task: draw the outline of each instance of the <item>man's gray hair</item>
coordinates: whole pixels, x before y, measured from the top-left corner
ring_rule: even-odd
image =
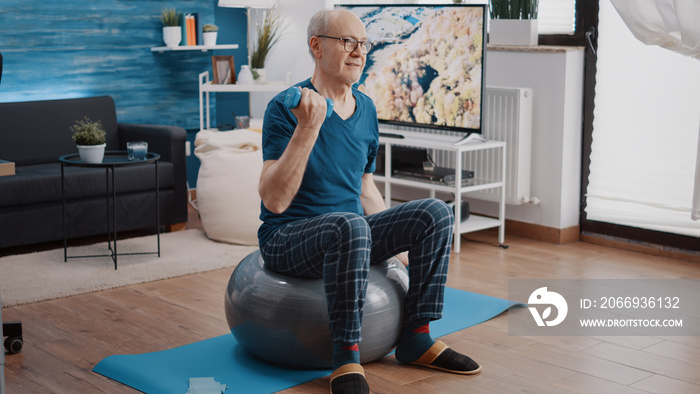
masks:
[[[311,19],[307,28],[307,45],[310,45],[310,41],[313,36],[325,35],[330,31],[332,23],[337,13],[338,9],[330,9],[317,12]],[[311,49],[309,46],[309,52],[313,58],[313,52],[312,54]]]

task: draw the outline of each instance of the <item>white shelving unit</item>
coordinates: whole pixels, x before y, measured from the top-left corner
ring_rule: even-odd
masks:
[[[229,44],[225,45],[216,45],[212,46],[198,45],[194,45],[188,46],[184,45],[175,47],[169,47],[165,46],[157,47],[151,47],[151,51],[160,53],[170,51],[190,51],[199,50],[203,52],[210,50],[235,49],[239,48],[239,44]]]
[[[210,129],[210,98],[209,94],[212,92],[280,92],[291,85],[287,82],[269,82],[261,84],[249,84],[245,85],[237,84],[213,84],[209,78],[209,72],[207,71],[199,74],[199,92],[200,114],[200,130],[204,130],[206,125],[206,129]]]
[[[495,227],[499,228],[498,243],[503,244],[505,240],[505,195],[504,191],[506,172],[506,143],[498,141],[479,142],[460,145],[454,145],[458,138],[454,137],[413,132],[402,131],[398,133],[406,137],[402,139],[380,136],[379,142],[385,145],[385,176],[375,175],[375,179],[384,182],[386,206],[391,206],[391,185],[402,185],[430,191],[430,197],[434,198],[437,191],[453,193],[455,197],[455,209],[454,252],[460,254],[460,244],[461,234]],[[407,179],[391,175],[391,152],[393,146],[405,146],[419,148],[434,149],[455,152],[455,161],[454,165],[456,180],[454,185],[440,184]],[[479,168],[469,169],[475,172],[475,177],[467,182],[462,182],[462,168],[464,156],[472,152],[490,149],[500,149],[502,161],[501,166],[501,179],[479,179]],[[461,204],[463,195],[476,191],[495,188],[500,189],[500,199],[498,213],[498,218],[493,218],[471,214],[467,220],[462,220]],[[392,134],[397,132],[391,129]]]

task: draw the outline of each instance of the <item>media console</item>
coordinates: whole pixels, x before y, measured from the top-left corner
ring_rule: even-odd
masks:
[[[380,135],[379,142],[385,145],[384,166],[384,175],[375,174],[374,178],[384,183],[384,194],[386,205],[390,206],[392,199],[392,185],[400,185],[428,190],[431,198],[435,198],[436,192],[440,191],[455,194],[455,206],[454,253],[460,253],[460,246],[461,234],[491,228],[498,227],[498,243],[503,244],[505,240],[505,194],[504,190],[506,173],[506,143],[498,141],[475,142],[455,145],[458,137],[413,132],[401,131],[402,138],[393,138]],[[392,176],[391,157],[392,148],[396,146],[403,146],[448,151],[454,152],[455,181],[453,185],[442,184],[402,178],[396,175]],[[475,152],[485,150],[501,150],[500,179],[481,179],[479,168],[469,168],[475,173],[474,177],[463,182],[461,170],[466,156]],[[462,220],[461,204],[463,195],[484,189],[498,189],[500,193],[500,200],[498,204],[498,217],[494,218],[477,215],[471,213],[467,220]]]

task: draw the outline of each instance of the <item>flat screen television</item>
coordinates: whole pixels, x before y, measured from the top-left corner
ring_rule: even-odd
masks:
[[[357,87],[372,98],[377,108],[379,122],[384,123],[447,130],[469,134],[482,132],[482,98],[484,94],[484,66],[486,43],[486,4],[423,5],[411,4],[393,5],[337,5],[351,11],[363,21],[369,39],[375,45],[368,55],[365,68]]]

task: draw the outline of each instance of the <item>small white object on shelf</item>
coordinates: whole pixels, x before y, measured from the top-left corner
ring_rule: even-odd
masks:
[[[242,65],[236,82],[237,85],[249,85],[254,83],[254,78],[252,72],[249,67],[248,65]]]

